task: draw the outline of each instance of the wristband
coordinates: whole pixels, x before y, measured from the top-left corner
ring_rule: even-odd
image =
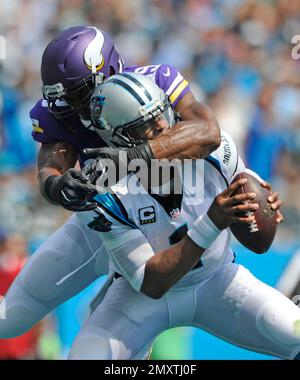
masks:
[[[206,213],[198,218],[194,223],[192,227],[188,231],[188,236],[199,246],[205,249],[209,248],[211,244],[215,241],[221,232],[215,225],[208,215]]]

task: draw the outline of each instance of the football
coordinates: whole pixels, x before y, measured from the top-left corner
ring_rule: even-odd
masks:
[[[237,175],[233,180],[234,182],[245,177],[248,180],[246,184],[239,188],[235,194],[239,194],[251,192],[256,193],[256,198],[250,202],[257,203],[260,207],[255,211],[247,212],[249,213],[253,213],[255,220],[251,223],[247,224],[239,223],[232,224],[230,228],[232,232],[239,242],[252,251],[258,254],[265,253],[270,247],[276,234],[277,226],[276,220],[277,214],[271,207],[270,203],[266,200],[270,194],[269,190],[261,186],[261,182],[251,174],[243,172]]]

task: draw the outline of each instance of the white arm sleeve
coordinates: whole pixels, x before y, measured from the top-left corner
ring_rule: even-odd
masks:
[[[238,156],[238,151],[236,146],[233,140],[229,134],[224,131],[221,131],[221,146],[217,149],[216,154],[218,155],[218,159],[222,162],[222,167],[224,175],[226,176],[229,183],[231,183],[233,179],[236,175],[240,173],[245,172],[253,176],[261,182],[264,182],[259,175],[246,167],[243,161],[239,155]]]
[[[131,285],[135,289],[139,292],[143,282],[146,263],[154,254],[151,246],[141,231],[122,224],[114,220],[111,231],[101,233],[101,237],[116,271],[122,275]]]

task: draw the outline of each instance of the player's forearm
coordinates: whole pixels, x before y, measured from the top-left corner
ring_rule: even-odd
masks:
[[[62,174],[60,171],[54,168],[46,167],[42,168],[38,171],[38,180],[41,193],[44,198],[49,202],[53,204],[55,203],[46,195],[45,190],[45,183],[48,178],[53,175],[58,176]]]
[[[155,139],[148,142],[150,146],[154,157],[158,159],[166,158],[171,160],[176,158],[183,159],[195,159],[204,158],[220,146],[221,141],[219,125],[211,110],[207,107],[199,103],[195,102],[183,113],[183,121],[176,123],[176,125],[165,134],[160,135]]]
[[[146,265],[143,283],[140,291],[151,298],[157,299],[161,297],[177,282],[188,272],[195,266],[200,259],[204,251],[204,249],[195,244],[189,237],[185,237],[182,241],[174,245],[169,248],[158,253],[153,256],[148,260]]]
[[[61,142],[63,143],[47,144],[42,145],[38,155],[38,179],[41,192],[44,197],[49,201],[49,197],[46,196],[44,189],[46,180],[51,176],[58,176],[63,174],[70,168],[74,167],[77,159],[77,154],[74,148],[68,144]]]
[[[197,120],[187,121],[177,123],[169,132],[168,134],[163,134],[154,140],[148,141],[155,159],[163,159],[165,158],[170,160],[175,159],[198,159],[206,157],[219,146],[218,143],[218,138],[208,127],[206,123]]]

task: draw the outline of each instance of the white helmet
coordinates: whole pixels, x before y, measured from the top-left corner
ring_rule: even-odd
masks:
[[[159,116],[166,120],[170,128],[175,124],[175,115],[170,105],[167,95],[150,79],[140,74],[134,73],[122,73],[108,78],[95,89],[91,99],[91,119],[96,130],[101,137],[109,146],[118,147],[126,147],[135,146],[145,141],[145,131],[154,125],[153,121]]]

